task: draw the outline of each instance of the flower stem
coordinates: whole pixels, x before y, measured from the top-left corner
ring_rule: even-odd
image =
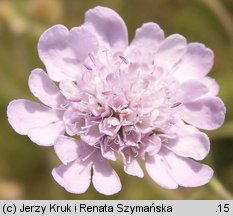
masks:
[[[223,185],[216,177],[213,177],[209,184],[210,188],[214,191],[222,198],[228,200],[232,200],[233,198],[233,196]]]

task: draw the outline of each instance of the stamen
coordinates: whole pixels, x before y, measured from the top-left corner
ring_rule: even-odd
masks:
[[[114,149],[111,145],[110,149],[113,151],[118,153],[118,150]]]
[[[115,93],[112,91],[105,91],[101,93],[104,95],[111,95]]]
[[[96,149],[95,149],[91,152],[85,157],[80,160],[85,161],[89,158],[95,153]]]
[[[183,103],[179,102],[177,102],[173,104],[170,108],[175,108],[181,105]]]
[[[60,110],[58,109],[62,110],[67,109],[69,106],[68,102],[67,104],[61,104],[60,107],[62,107],[57,109]]]
[[[132,148],[132,152],[135,154],[132,156],[137,157],[139,155],[138,150],[137,150],[134,148]]]
[[[82,126],[81,129],[88,129],[92,127],[94,125],[89,125],[85,126]]]
[[[109,61],[108,50],[106,49],[101,51],[104,53],[105,53],[105,55],[107,63],[111,62]]]
[[[81,99],[79,98],[69,98],[71,99],[67,99],[67,101],[72,102],[81,102]]]
[[[83,65],[87,70],[92,71],[93,70],[90,66],[85,63],[83,63]]]
[[[96,143],[95,145],[94,143],[94,147],[98,149],[100,149],[101,148],[99,144],[100,143]]]
[[[125,156],[127,165],[128,164],[130,164],[132,160],[132,157],[130,153],[126,153]]]
[[[123,56],[119,56],[119,57],[125,64],[129,64],[128,63],[127,59]]]
[[[125,132],[128,136],[129,135],[133,132],[130,130]]]
[[[120,152],[126,148],[126,147],[127,146],[124,145],[120,146],[121,147],[117,150]]]
[[[91,53],[88,54],[88,55],[94,66],[96,66],[96,63],[94,55]]]

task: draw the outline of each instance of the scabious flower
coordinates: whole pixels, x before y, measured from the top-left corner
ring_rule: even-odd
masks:
[[[46,146],[54,145],[55,151],[62,163],[58,168],[53,169],[52,174],[55,180],[68,191],[72,193],[84,193],[88,188],[91,181],[98,192],[109,195],[119,192],[121,188],[120,178],[107,161],[116,161],[120,156],[123,160],[124,171],[128,174],[142,178],[145,174],[138,161],[145,161],[145,170],[154,181],[165,188],[173,189],[179,186],[194,187],[206,184],[211,179],[213,172],[209,166],[196,162],[205,158],[209,151],[210,146],[209,137],[198,129],[213,130],[223,125],[225,114],[225,107],[222,101],[217,96],[219,88],[214,79],[206,76],[213,65],[213,52],[200,43],[188,43],[184,37],[177,33],[165,38],[162,30],[156,23],[145,23],[138,29],[132,42],[128,45],[127,27],[121,17],[111,9],[103,7],[97,7],[86,12],[84,25],[68,30],[64,25],[56,25],[44,32],[40,38],[38,48],[40,58],[45,65],[47,73],[40,69],[33,70],[29,78],[29,86],[31,91],[44,105],[24,99],[14,100],[9,104],[7,113],[10,124],[19,134],[26,135],[34,142],[39,145]]]

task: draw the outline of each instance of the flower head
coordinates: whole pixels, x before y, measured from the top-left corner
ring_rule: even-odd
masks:
[[[19,134],[26,135],[34,142],[40,145],[47,146],[54,145],[55,151],[62,163],[58,168],[53,169],[52,174],[55,180],[68,191],[74,193],[83,193],[88,189],[91,180],[96,190],[107,195],[117,193],[121,188],[121,183],[117,174],[107,161],[116,161],[119,155],[123,158],[124,170],[127,174],[143,177],[144,173],[138,161],[145,160],[145,168],[151,178],[163,187],[172,189],[179,186],[194,187],[206,184],[212,176],[213,172],[211,168],[196,161],[205,158],[209,151],[210,144],[208,136],[197,129],[214,130],[223,124],[225,113],[225,107],[222,101],[216,96],[219,88],[214,79],[206,76],[213,65],[213,52],[200,43],[187,43],[185,38],[177,33],[165,38],[162,29],[155,23],[145,23],[138,29],[132,42],[128,45],[127,29],[124,22],[118,14],[109,8],[97,7],[86,12],[84,25],[69,30],[61,25],[56,25],[44,32],[39,41],[38,47],[39,55],[46,67],[47,73],[40,69],[33,70],[29,78],[29,86],[31,91],[44,105],[39,103],[21,99],[12,101],[8,107],[8,118],[11,125]]]

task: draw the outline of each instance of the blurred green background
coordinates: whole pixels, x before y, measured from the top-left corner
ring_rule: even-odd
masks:
[[[232,199],[233,187],[233,0],[116,0],[112,1],[108,0],[0,0],[0,199]],[[52,148],[40,147],[33,143],[25,136],[20,136],[9,126],[6,116],[6,108],[11,99],[24,98],[35,100],[28,89],[27,80],[31,70],[37,67],[45,68],[40,61],[37,52],[37,46],[38,38],[44,30],[53,25],[60,23],[65,25],[69,28],[82,24],[85,11],[97,5],[107,6],[117,11],[124,19],[128,27],[130,41],[133,37],[135,30],[144,23],[150,21],[158,23],[167,34],[179,33],[185,36],[189,42],[201,42],[212,49],[215,54],[215,64],[210,76],[216,79],[220,86],[220,96],[226,104],[227,112],[225,124],[220,129],[208,133],[212,144],[210,153],[204,162],[213,167],[215,171],[215,176],[211,182],[205,186],[191,189],[181,188],[174,190],[166,190],[159,187],[146,175],[144,179],[140,179],[125,174],[121,166],[117,164],[113,166],[120,175],[123,187],[120,193],[109,197],[104,196],[96,192],[92,185],[84,195],[73,195],[68,193],[54,181],[51,175],[51,169],[59,164],[55,154]]]

